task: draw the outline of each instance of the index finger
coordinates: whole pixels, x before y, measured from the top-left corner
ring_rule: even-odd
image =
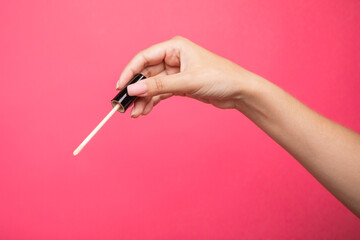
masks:
[[[144,68],[161,63],[164,59],[166,55],[166,50],[169,46],[169,41],[164,41],[166,42],[159,43],[152,46],[146,49],[141,51],[137,54],[135,56],[128,64],[124,69],[117,83],[117,89],[122,89],[131,79],[136,73],[140,73]]]

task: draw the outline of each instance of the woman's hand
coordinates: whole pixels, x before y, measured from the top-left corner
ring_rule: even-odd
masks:
[[[214,54],[186,39],[181,37],[176,37],[172,39],[155,45],[138,53],[130,62],[123,71],[117,84],[117,90],[123,89],[126,85],[135,74],[140,72],[148,78],[127,87],[129,95],[138,96],[131,113],[131,117],[136,117],[148,114],[156,104],[162,100],[174,95],[178,95],[190,97],[223,109],[234,108],[247,90],[253,88],[261,78],[258,76],[242,68],[230,61]]]
[[[213,105],[220,108],[236,108],[257,125],[293,156],[336,197],[360,218],[360,135],[355,132],[325,118],[307,107],[277,86],[254,74],[245,70],[233,63],[210,52],[183,38],[177,37],[171,40],[153,46],[137,54],[123,72],[118,83],[117,89],[122,89],[135,73],[140,72],[149,78],[128,86],[128,94],[139,96],[131,113],[133,117],[149,113],[154,105],[161,100],[173,95],[181,95],[191,97]]]

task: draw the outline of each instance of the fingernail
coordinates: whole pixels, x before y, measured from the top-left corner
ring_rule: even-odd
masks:
[[[134,118],[135,114],[135,108],[133,108],[130,115],[131,118]]]
[[[116,90],[119,91],[120,90],[119,86],[120,84],[119,80],[116,85]]]
[[[145,82],[141,81],[134,84],[131,84],[127,87],[127,91],[129,95],[133,96],[136,95],[140,95],[146,93],[148,89],[147,90],[147,86]]]

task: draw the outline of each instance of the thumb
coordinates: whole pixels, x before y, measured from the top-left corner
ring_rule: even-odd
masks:
[[[188,73],[178,73],[176,74],[150,77],[150,78],[142,80],[138,82],[127,86],[127,91],[130,96],[139,96],[143,97],[148,96],[153,96],[166,93],[187,93],[192,91],[196,89],[196,81],[191,81],[190,74]]]

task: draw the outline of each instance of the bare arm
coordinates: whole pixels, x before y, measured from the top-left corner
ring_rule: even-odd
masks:
[[[237,109],[245,115],[285,149],[301,164],[324,186],[348,208],[360,218],[360,135],[318,114],[275,85],[257,75],[246,70],[235,64],[204,49],[188,40],[180,37],[167,41],[153,46],[137,54],[124,70],[117,84],[117,89],[124,88],[134,73],[140,72],[150,78],[131,85],[127,87],[129,94],[138,96],[131,113],[132,118],[148,114],[155,105],[160,101],[174,95],[187,96],[223,109],[230,108]]]
[[[264,80],[259,80],[259,84],[258,88],[239,101],[237,108],[264,131],[287,151],[301,164],[325,187],[346,206],[360,218],[360,135],[324,117],[310,109],[278,87]]]

